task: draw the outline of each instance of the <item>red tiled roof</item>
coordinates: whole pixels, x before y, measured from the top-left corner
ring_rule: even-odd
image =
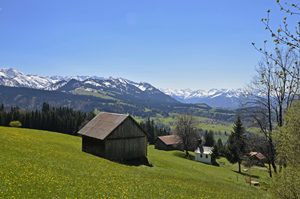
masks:
[[[250,157],[255,157],[259,160],[262,160],[266,158],[262,153],[258,152],[251,152],[249,153]]]
[[[174,145],[179,144],[181,143],[181,139],[176,135],[168,135],[166,136],[158,136],[158,140],[159,139],[164,143],[167,145]]]

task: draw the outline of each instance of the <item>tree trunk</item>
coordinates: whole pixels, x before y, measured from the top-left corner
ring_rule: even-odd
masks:
[[[279,120],[278,125],[280,128],[283,124],[283,109],[281,103],[279,106]]]
[[[272,161],[272,166],[275,174],[276,172],[277,174],[277,169],[276,165],[275,160]]]
[[[186,158],[189,158],[189,154],[188,150],[185,150],[185,151],[186,156],[185,154]]]
[[[238,165],[238,172],[241,173],[241,162],[239,160]]]
[[[272,138],[269,138],[270,149],[271,155],[270,160],[271,158],[271,164],[275,173],[277,173],[277,169],[275,161],[275,151],[273,143]]]
[[[268,167],[269,173],[269,175],[272,179],[272,170],[270,161],[269,160],[268,165],[269,169]]]

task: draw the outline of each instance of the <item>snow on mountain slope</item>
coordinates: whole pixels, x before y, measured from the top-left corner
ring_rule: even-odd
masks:
[[[159,103],[163,102],[172,103],[179,103],[176,100],[160,91],[160,90],[148,83],[144,82],[137,83],[123,78],[114,78],[112,77],[106,78],[94,76],[53,76],[47,77],[35,75],[28,75],[11,68],[7,69],[0,69],[0,85],[14,87],[21,87],[45,90],[60,91],[64,92],[75,93],[77,89],[83,90],[87,92],[97,92],[100,94],[114,97],[116,95],[118,99],[127,100],[132,100],[138,102],[140,101],[146,103]]]
[[[243,90],[241,89],[211,89],[207,91],[203,90],[180,89],[161,89],[161,91],[179,101],[185,103],[205,103],[212,107],[229,108],[238,108],[240,104],[243,99]]]
[[[5,86],[18,87],[26,87],[30,88],[43,89],[48,87],[54,83],[56,81],[49,78],[46,78],[35,75],[27,75],[23,74],[23,73],[11,68],[8,69],[0,69],[0,84]]]
[[[176,103],[176,100],[185,103],[205,103],[212,107],[229,108],[237,108],[239,105],[242,98],[242,90],[240,89],[233,90],[223,89],[212,89],[207,91],[203,90],[179,89],[158,89],[146,82],[135,82],[122,78],[114,78],[112,77],[106,78],[94,76],[53,76],[47,77],[35,75],[28,75],[14,69],[10,68],[8,69],[0,69],[0,85],[14,87],[22,87],[46,90],[54,90],[73,93],[77,89],[84,90],[87,92],[98,92],[107,95],[116,96],[125,100],[148,100],[159,103],[162,101],[172,103]]]

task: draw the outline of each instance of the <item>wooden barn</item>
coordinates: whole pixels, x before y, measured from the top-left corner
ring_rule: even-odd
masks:
[[[82,151],[105,158],[114,161],[125,162],[129,160],[133,160],[142,159],[146,160],[147,152],[147,139],[146,134],[136,121],[129,115],[112,113],[100,113],[88,123],[78,132],[82,137]]]
[[[158,136],[158,137],[155,143],[155,149],[170,151],[171,150],[183,150],[182,142],[181,141],[179,137],[175,135],[169,135],[165,136]]]

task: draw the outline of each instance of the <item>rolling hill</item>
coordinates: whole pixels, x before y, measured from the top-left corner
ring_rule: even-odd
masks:
[[[248,198],[270,198],[269,192],[265,191],[268,187],[266,183],[267,173],[259,169],[253,169],[252,174],[260,176],[261,187],[253,187],[245,183],[245,176],[235,173],[236,165],[232,166],[222,159],[223,166],[216,167],[185,159],[182,152],[168,152],[155,150],[150,145],[148,153],[148,158],[154,167],[140,166],[126,166],[81,152],[81,138],[77,137],[50,132],[27,129],[0,127],[0,198],[7,198],[221,198]]]

